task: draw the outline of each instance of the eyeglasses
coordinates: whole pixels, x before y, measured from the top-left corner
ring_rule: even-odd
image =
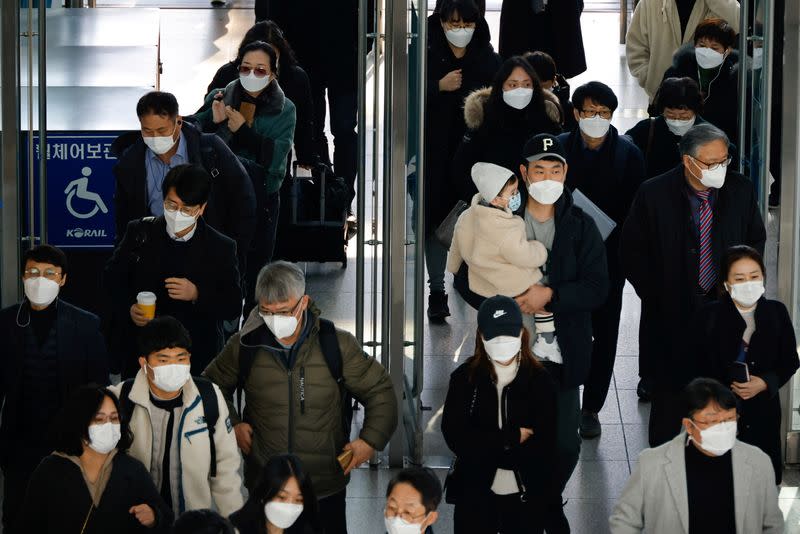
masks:
[[[163,204],[165,211],[172,213],[179,211],[183,215],[189,217],[194,217],[199,210],[199,206],[186,206],[179,208],[175,202],[167,200]]]
[[[118,414],[113,414],[109,416],[103,415],[96,415],[93,420],[91,424],[107,424],[105,423],[120,424],[120,418]]]
[[[476,22],[451,22],[449,21],[445,23],[446,28],[453,30],[458,29],[476,29]]]
[[[60,277],[61,273],[52,268],[48,268],[43,271],[37,268],[29,268],[24,271],[24,278],[35,278],[43,276],[50,280],[54,280]]]
[[[588,119],[594,118],[598,115],[605,119],[611,119],[613,111],[607,110],[597,111],[595,110],[581,110],[581,113],[584,118],[590,118]]]
[[[251,71],[255,71],[255,76],[258,78],[262,78],[268,75],[270,73],[263,67],[252,67],[241,65],[239,67],[239,73],[243,75],[250,75]]]
[[[693,419],[691,420],[697,425],[702,425],[708,427],[723,423],[736,422],[740,419],[738,414],[723,420],[713,421],[700,421]]]
[[[296,304],[290,311],[286,312],[272,313],[264,311],[260,309],[258,313],[262,317],[269,317],[278,316],[291,317],[295,315],[302,301],[302,296]]]
[[[723,162],[709,163],[703,161],[697,158],[691,157],[696,161],[706,166],[707,170],[713,171],[721,167],[726,168],[729,166],[732,161],[732,157],[727,157]]]
[[[420,515],[415,516],[410,513],[412,512],[405,511],[398,513],[397,509],[387,507],[384,509],[384,513],[385,517],[390,518],[399,516],[404,522],[411,524],[417,524],[422,522],[428,514],[427,512],[424,512]]]

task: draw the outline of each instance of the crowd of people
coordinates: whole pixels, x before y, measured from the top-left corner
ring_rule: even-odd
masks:
[[[586,69],[580,30],[581,2],[503,1],[499,55],[492,47],[483,1],[440,0],[429,18],[424,215],[430,322],[443,322],[450,315],[445,272],[453,273],[457,296],[477,310],[475,352],[451,374],[440,429],[455,458],[443,488],[435,472],[418,466],[398,471],[386,489],[385,528],[389,534],[431,533],[443,500],[453,506],[456,533],[569,533],[562,495],[577,465],[582,440],[601,436],[600,416],[613,376],[625,280],[641,298],[639,397],[650,404],[649,441],[609,521],[611,532],[782,532],[776,490],[782,475],[780,391],[799,367],[793,326],[784,304],[765,298],[764,226],[751,181],[735,170],[737,80],[742,52],[734,50],[740,4],[734,0],[639,0],[628,35],[627,58],[631,72],[650,96],[650,116],[623,134],[610,123],[621,102],[609,85],[593,80],[571,90],[566,80]],[[345,179],[352,204],[356,169],[355,33],[324,39],[335,23],[309,33],[301,3],[258,3],[262,19],[246,33],[235,59],[218,70],[200,110],[184,117],[170,92],[148,92],[135,107],[142,129],[114,141],[116,247],[101,276],[109,304],[103,320],[58,298],[70,272],[65,252],[46,244],[28,249],[21,263],[24,301],[0,311],[0,327],[8,344],[1,368],[0,462],[3,474],[3,525],[5,533],[347,533],[346,492],[351,472],[385,448],[398,425],[399,399],[385,367],[365,354],[356,337],[329,322],[306,290],[305,274],[297,264],[273,260],[284,183],[291,180],[291,162],[307,168],[328,164]],[[323,129],[328,109],[334,145],[332,160]],[[363,407],[363,422],[353,428],[353,401]],[[440,229],[451,222],[452,239],[442,239]],[[356,27],[354,11],[338,29]]]

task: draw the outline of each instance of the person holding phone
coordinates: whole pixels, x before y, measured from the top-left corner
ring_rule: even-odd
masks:
[[[758,447],[770,456],[775,472],[776,483],[781,484],[782,462],[780,437],[781,409],[778,391],[793,375],[800,365],[794,331],[790,317],[784,303],[764,298],[765,269],[762,257],[755,249],[743,244],[728,249],[719,275],[724,288],[719,299],[701,308],[695,316],[691,346],[695,350],[694,359],[698,366],[698,375],[714,378],[731,387],[739,406],[738,439]]]
[[[543,533],[548,508],[561,506],[558,481],[554,467],[556,454],[556,385],[545,368],[531,352],[530,334],[523,325],[522,312],[514,299],[499,295],[485,300],[479,309],[475,353],[452,373],[443,410],[442,431],[447,444],[457,457],[453,476],[448,483],[448,502],[455,502],[454,529],[455,534],[470,532]]]

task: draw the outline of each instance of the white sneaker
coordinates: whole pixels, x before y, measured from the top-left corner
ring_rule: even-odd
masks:
[[[532,350],[535,356],[541,359],[555,363],[562,364],[563,360],[558,343],[555,337],[552,342],[548,343],[541,335],[537,337]]]

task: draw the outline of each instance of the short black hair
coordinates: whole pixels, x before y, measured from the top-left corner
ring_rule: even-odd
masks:
[[[286,66],[293,66],[297,64],[296,58],[294,52],[279,26],[271,20],[259,21],[247,31],[241,42],[237,53],[236,64],[241,64],[244,48],[251,43],[259,41],[263,41],[270,44],[277,49],[280,55],[278,59],[279,64]]]
[[[727,410],[737,407],[736,399],[731,390],[716,380],[709,378],[696,378],[689,383],[685,388],[683,393],[686,409],[685,413],[687,418],[693,418],[694,414],[704,409],[711,403],[719,405],[722,409]]]
[[[727,249],[725,256],[723,260],[720,278],[723,283],[730,274],[730,270],[733,264],[742,259],[750,259],[757,263],[762,272],[763,277],[766,281],[766,270],[764,261],[762,255],[755,249],[746,245],[736,245]]]
[[[704,38],[713,41],[717,42],[725,48],[729,48],[733,47],[736,41],[736,32],[728,22],[720,18],[708,18],[703,21],[696,27],[693,38],[695,46],[700,39]]]
[[[586,100],[591,100],[600,105],[606,106],[613,112],[618,108],[618,100],[612,89],[604,83],[597,81],[591,81],[576,88],[572,96],[572,103],[576,110],[582,111]]]
[[[209,509],[188,510],[177,518],[172,528],[172,534],[234,534],[235,531],[232,523],[215,511]]]
[[[442,496],[442,487],[438,478],[430,468],[422,467],[412,467],[401,470],[389,483],[386,494],[387,499],[396,485],[400,483],[407,483],[420,493],[423,506],[428,513],[436,510],[441,502]]]
[[[166,200],[169,190],[174,188],[177,195],[183,203],[189,206],[198,206],[208,202],[211,190],[211,178],[207,171],[201,166],[188,164],[184,164],[173,167],[167,174],[164,179],[162,186],[162,195]]]
[[[68,265],[66,254],[60,249],[51,245],[45,244],[32,247],[24,252],[22,258],[22,271],[24,271],[27,263],[30,260],[40,263],[48,263],[60,268],[63,274],[66,274]]]
[[[303,496],[304,506],[300,519],[315,531],[321,530],[322,526],[319,515],[318,502],[312,484],[311,478],[305,471],[299,459],[291,454],[283,454],[270,457],[260,474],[255,490],[250,493],[244,508],[245,513],[254,512],[259,516],[248,518],[254,521],[262,522],[264,518],[264,506],[278,495],[288,480],[292,477],[296,478],[298,485]]]
[[[189,333],[182,323],[173,317],[164,315],[166,316],[160,316],[150,321],[139,329],[138,344],[139,354],[145,358],[152,353],[165,349],[178,348],[191,349],[191,338]]]
[[[480,19],[481,15],[480,11],[476,3],[472,0],[442,0],[438,8],[438,11],[441,22],[446,22],[452,20],[457,12],[462,22],[476,23]]]
[[[121,416],[119,402],[114,394],[105,387],[94,384],[78,387],[68,398],[55,419],[52,429],[53,443],[53,450],[72,456],[80,456],[83,452],[83,443],[89,442],[88,429],[101,405],[106,397],[111,399]],[[129,449],[133,440],[133,436],[126,421],[120,417],[121,437],[116,448],[121,454]]]
[[[269,59],[270,68],[271,72],[276,73],[277,71],[277,54],[275,48],[269,43],[259,40],[250,43],[241,48],[240,47],[238,60],[239,66],[243,61],[245,55],[250,52],[259,51],[266,53]]]
[[[142,118],[143,116],[152,114],[173,119],[178,115],[179,107],[176,97],[172,93],[157,91],[153,91],[144,95],[139,99],[136,109],[137,117]]]
[[[654,97],[654,106],[656,115],[661,115],[665,108],[688,109],[693,111],[697,114],[701,114],[703,109],[703,98],[699,87],[696,81],[688,77],[672,77],[663,80]]]
[[[523,56],[530,64],[536,72],[541,81],[550,81],[555,79],[557,72],[557,68],[554,59],[548,53],[540,51],[535,51],[531,52],[526,52]]]

